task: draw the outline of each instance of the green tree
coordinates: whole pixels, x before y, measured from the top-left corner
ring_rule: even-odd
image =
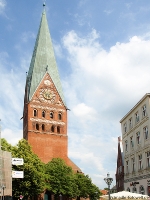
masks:
[[[75,173],[76,179],[76,183],[78,186],[79,191],[79,195],[77,199],[80,199],[80,197],[85,198],[89,197],[89,198],[94,200],[99,199],[100,193],[100,191],[98,187],[92,183],[91,178],[90,179],[88,175],[85,175],[81,173],[77,173],[76,175]]]
[[[1,150],[5,151],[12,152],[12,150],[13,146],[6,141],[6,139],[2,138],[1,141]]]
[[[24,165],[20,166],[13,166],[13,170],[18,171],[24,171],[24,177],[23,179],[19,178],[14,178],[12,183],[13,195],[13,196],[17,198],[21,195],[25,196],[23,197],[25,198],[32,197],[42,193],[44,191],[45,187],[45,180],[44,165],[40,160],[37,155],[35,155],[32,151],[30,146],[26,140],[23,139],[19,141],[17,145],[12,148],[12,157],[21,158],[25,159],[24,160]]]
[[[62,195],[64,195],[68,197],[74,197],[78,196],[79,193],[77,185],[75,180],[75,176],[71,167],[68,167],[62,159],[58,158],[54,158],[53,160],[46,164],[46,180],[47,186],[46,188],[57,196],[61,194]]]

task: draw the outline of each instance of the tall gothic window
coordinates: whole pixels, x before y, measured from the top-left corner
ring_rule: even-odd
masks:
[[[36,124],[36,130],[39,130],[39,124]]]
[[[54,132],[54,126],[51,127],[51,132]]]
[[[42,131],[46,130],[45,129],[45,125],[43,123],[42,125]]]
[[[43,109],[42,113],[42,117],[46,118],[45,117],[45,111]]]
[[[37,115],[37,110],[35,108],[33,111],[33,116],[36,117]]]
[[[62,114],[60,113],[58,113],[58,119],[61,120],[62,118]]]
[[[52,120],[54,116],[53,112],[50,112],[50,117]]]
[[[57,133],[60,133],[60,127],[58,125],[57,129]]]

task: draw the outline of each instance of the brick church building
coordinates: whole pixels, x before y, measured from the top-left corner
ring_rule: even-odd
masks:
[[[42,14],[40,25],[36,40],[32,57],[29,69],[26,80],[25,93],[24,100],[23,123],[23,138],[26,139],[31,146],[34,153],[45,163],[49,162],[53,158],[61,158],[65,161],[67,165],[72,167],[73,170],[77,172],[81,172],[80,168],[73,163],[68,157],[68,151],[67,116],[67,108],[63,94],[62,88],[60,80],[57,66],[54,53],[52,42],[49,30],[45,9]]]

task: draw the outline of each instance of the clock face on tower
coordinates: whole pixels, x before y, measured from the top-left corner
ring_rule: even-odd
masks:
[[[45,99],[49,99],[49,100],[53,98],[53,95],[51,91],[46,89],[43,91],[43,96]]]
[[[56,95],[53,90],[49,89],[43,89],[40,93],[40,99],[47,102],[52,103],[54,103],[56,99]]]

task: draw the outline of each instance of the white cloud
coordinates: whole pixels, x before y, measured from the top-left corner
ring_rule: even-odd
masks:
[[[90,117],[92,115],[96,114],[96,111],[92,108],[87,106],[83,103],[77,105],[73,108],[73,112],[76,117],[82,117],[86,118],[87,116]]]
[[[72,159],[81,166],[85,173],[90,172],[93,182],[98,184],[102,189],[105,185],[103,179],[99,180],[99,176],[104,178],[108,171],[115,180],[116,163],[117,157],[117,137],[121,135],[121,130],[119,121],[150,89],[150,81],[149,77],[150,71],[149,62],[150,64],[150,58],[149,54],[150,50],[150,40],[145,40],[144,37],[134,36],[130,38],[128,42],[124,43],[120,43],[118,42],[107,51],[103,49],[98,40],[99,35],[94,29],[86,38],[79,37],[75,31],[71,31],[66,34],[63,39],[63,43],[68,53],[68,60],[72,68],[72,73],[66,80],[65,95],[66,93],[68,107],[72,110],[69,114],[69,154]]]
[[[20,130],[16,129],[15,132],[15,138],[14,135],[14,131],[11,129],[5,129],[3,130],[2,128],[2,132],[1,137],[6,139],[10,144],[15,145],[17,144],[20,139],[22,139],[21,134],[22,136],[22,130]]]
[[[4,0],[0,0],[0,14],[3,14],[4,11],[6,6],[6,1]]]

